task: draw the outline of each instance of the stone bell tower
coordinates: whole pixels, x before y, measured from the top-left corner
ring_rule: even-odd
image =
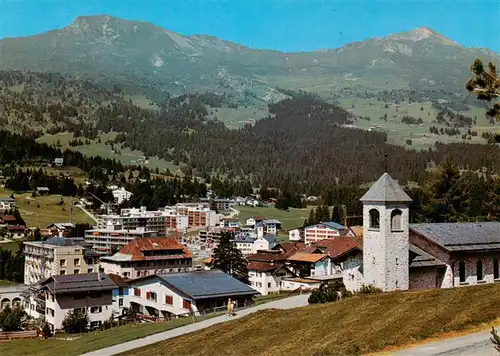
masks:
[[[363,204],[363,271],[365,284],[370,284],[385,291],[404,290],[409,289],[409,204],[412,200],[389,174],[384,173],[378,180],[365,194],[360,200]]]

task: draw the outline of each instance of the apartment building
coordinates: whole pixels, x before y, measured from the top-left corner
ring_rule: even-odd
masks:
[[[143,226],[132,230],[125,230],[119,225],[110,225],[104,229],[94,229],[85,231],[85,241],[91,245],[93,250],[102,254],[112,254],[128,244],[128,243],[137,238],[156,236],[156,231],[147,231]]]
[[[217,215],[215,211],[211,210],[209,205],[202,203],[198,203],[196,204],[178,204],[174,207],[176,214],[184,215],[188,217],[188,224],[189,228],[194,227],[212,227],[216,226],[217,222]]]
[[[174,237],[146,237],[136,239],[130,242],[116,253],[112,256],[101,257],[101,265],[105,273],[110,273],[118,275],[124,278],[136,278],[161,273],[183,272],[192,269],[192,253]]]
[[[84,247],[81,242],[73,239],[61,237],[54,237],[44,241],[30,241],[24,242],[25,267],[24,270],[24,284],[31,285],[54,275],[63,275],[82,274],[92,272],[99,255],[93,251]]]
[[[189,227],[189,219],[187,215],[183,215],[174,213],[165,216],[165,227],[167,231],[172,230],[179,232],[186,232]]]
[[[163,235],[166,233],[165,228],[165,216],[170,213],[163,211],[147,211],[146,207],[139,207],[141,208],[121,209],[120,214],[111,214],[99,216],[97,225],[97,229],[106,229],[111,225],[119,225],[124,230],[134,230],[138,228],[143,228],[147,231],[155,231],[157,235]]]
[[[106,275],[101,273],[85,273],[87,274],[63,275],[56,275],[50,277],[31,288],[25,304],[27,313],[32,316],[38,318],[43,318],[49,325],[52,331],[63,329],[62,323],[67,314],[72,310],[79,309],[85,312],[89,318],[89,328],[97,328],[101,326],[103,322],[109,319],[113,312],[113,290],[118,288],[114,282]]]
[[[324,222],[314,225],[305,227],[303,235],[304,235],[304,241],[306,244],[310,244],[326,239],[332,239],[341,236],[349,235],[353,235],[353,233],[345,229],[345,227],[335,222]]]

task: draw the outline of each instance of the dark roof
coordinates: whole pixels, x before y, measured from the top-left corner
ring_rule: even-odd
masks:
[[[414,245],[410,244],[409,248],[410,254],[410,268],[422,267],[426,267],[443,266],[447,265],[445,263],[435,258],[426,252]]]
[[[17,220],[15,216],[11,215],[2,215],[1,217],[0,215],[0,220],[4,221],[5,222],[16,222]]]
[[[451,251],[468,251],[477,250],[500,249],[500,222],[482,222],[478,223],[432,223],[410,224],[410,230],[429,239]]]
[[[259,293],[252,288],[229,275],[219,270],[211,270],[205,271],[183,273],[161,274],[157,276],[176,289],[188,296],[194,299],[204,299],[218,297],[226,297],[242,295],[254,295]]]
[[[411,202],[412,200],[404,191],[397,182],[388,174],[384,173],[361,198],[360,201],[365,202]]]
[[[53,245],[58,246],[79,246],[80,244],[76,241],[72,239],[64,237],[52,237],[43,242],[45,244]]]
[[[283,265],[279,265],[263,262],[259,262],[253,261],[248,263],[248,270],[251,271],[267,272],[274,271],[282,267],[283,267]]]
[[[98,273],[88,273],[86,274],[80,274],[60,275],[52,276],[43,281],[39,284],[48,288],[56,294],[63,294],[77,292],[100,291],[105,291],[114,289],[118,286],[105,274],[101,272],[99,281],[98,277]]]
[[[335,230],[344,230],[345,228],[344,226],[338,223],[334,222],[323,222],[309,226],[305,227],[308,228],[309,228],[322,225],[326,226]]]

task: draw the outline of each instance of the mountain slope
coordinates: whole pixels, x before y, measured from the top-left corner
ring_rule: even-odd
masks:
[[[447,92],[464,94],[463,84],[469,74],[468,67],[477,56],[500,63],[500,55],[485,49],[473,49],[464,47],[427,28],[349,44],[337,49],[298,53],[286,53],[268,50],[257,50],[210,36],[200,35],[184,36],[148,23],[124,20],[104,15],[98,16],[79,17],[68,27],[34,36],[21,38],[7,38],[0,41],[2,52],[0,68],[27,69],[39,71],[56,71],[96,78],[107,78],[122,82],[157,86],[165,90],[179,93],[197,90],[220,90],[234,93],[243,98],[251,98],[262,101],[277,101],[285,97],[275,90],[276,86],[294,90],[303,89],[326,95],[340,88],[353,88],[360,91],[377,91],[391,89],[442,90]]]

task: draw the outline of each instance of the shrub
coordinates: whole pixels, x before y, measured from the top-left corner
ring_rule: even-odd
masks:
[[[353,294],[346,290],[344,283],[339,280],[334,282],[326,283],[322,283],[318,289],[313,290],[308,300],[308,304],[319,304],[337,301],[351,296]]]
[[[85,312],[78,309],[74,309],[67,314],[62,323],[64,329],[68,334],[79,333],[85,331],[89,322],[89,318]]]
[[[372,285],[364,285],[354,294],[373,294],[382,293],[383,291],[379,288],[376,287]]]
[[[13,331],[20,330],[23,322],[26,316],[26,312],[21,308],[17,306],[15,308],[11,308],[7,305],[0,314],[0,328],[4,331]]]
[[[45,339],[50,337],[52,336],[52,332],[49,325],[45,322],[43,326],[41,331],[42,333],[42,335]]]

